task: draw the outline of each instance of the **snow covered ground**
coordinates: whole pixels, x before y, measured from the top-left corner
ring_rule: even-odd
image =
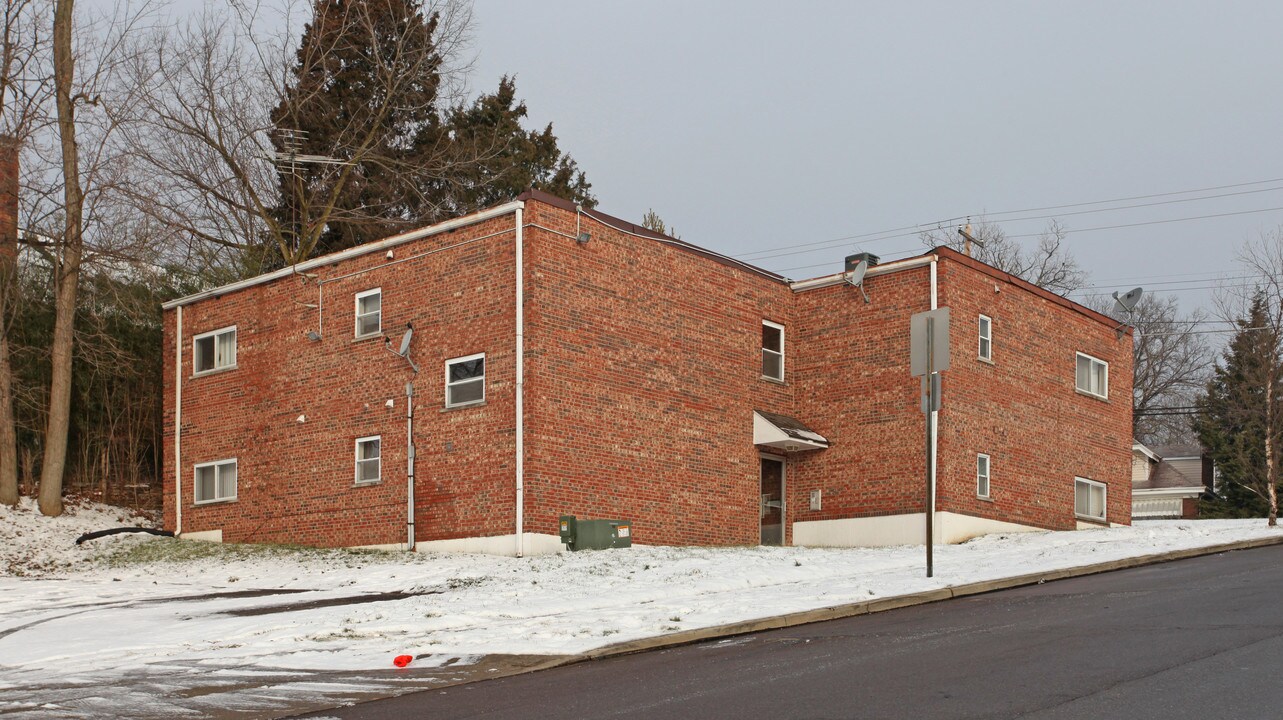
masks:
[[[625,640],[1148,554],[1277,535],[1262,521],[1150,521],[1131,528],[996,535],[935,549],[935,578],[925,578],[922,547],[862,549],[648,547],[525,558],[316,550],[210,544],[140,535],[113,536],[74,546],[79,533],[138,522],[114,508],[76,505],[62,519],[43,519],[26,503],[17,511],[0,506],[0,711],[47,717],[139,717],[264,716],[421,687],[533,662],[529,657],[571,655]],[[417,656],[406,671],[392,668],[395,655]]]

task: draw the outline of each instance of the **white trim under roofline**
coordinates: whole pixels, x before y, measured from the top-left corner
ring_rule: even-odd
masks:
[[[914,268],[924,266],[936,261],[938,257],[934,253],[873,266],[868,269],[865,277],[871,277]],[[846,282],[848,273],[844,272],[807,280],[789,283],[793,292],[799,292],[833,286]]]
[[[386,238],[382,240],[319,257],[271,272],[167,302],[161,305],[164,311],[187,305],[212,297],[238,291],[269,282],[317,267],[342,261],[370,253],[380,252],[405,243],[467,226],[512,213],[525,207],[523,201],[514,201],[476,213]]]

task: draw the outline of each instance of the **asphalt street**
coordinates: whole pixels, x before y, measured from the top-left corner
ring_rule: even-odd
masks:
[[[457,718],[549,719],[656,718],[812,719],[829,718],[1017,718],[1043,720],[1070,718],[1283,718],[1283,575],[1283,546],[1272,546],[1065,580],[874,614],[568,666],[552,670],[403,696],[317,713],[355,719],[423,717],[438,720]]]

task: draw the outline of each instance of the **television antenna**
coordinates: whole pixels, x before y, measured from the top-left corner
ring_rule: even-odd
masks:
[[[412,369],[417,375],[419,368],[409,356],[410,348],[414,330],[411,322],[406,322],[406,329],[401,342],[399,351],[391,349],[391,339],[384,335],[385,346],[389,351],[407,361]]]

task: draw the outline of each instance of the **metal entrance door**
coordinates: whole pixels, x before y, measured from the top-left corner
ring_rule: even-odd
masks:
[[[780,546],[784,544],[784,481],[785,463],[783,459],[766,456],[762,456],[760,476],[761,483],[760,496],[760,544],[766,545]]]

